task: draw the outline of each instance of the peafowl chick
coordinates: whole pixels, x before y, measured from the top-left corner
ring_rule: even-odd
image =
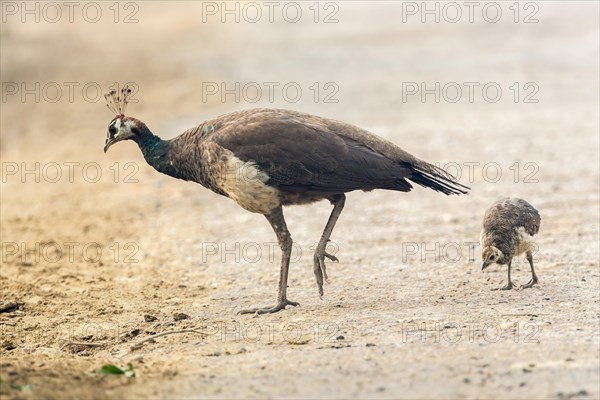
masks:
[[[287,298],[288,271],[292,247],[292,239],[282,212],[282,206],[312,203],[323,199],[331,201],[333,209],[313,255],[313,270],[320,295],[323,296],[323,283],[327,278],[325,259],[338,260],[326,251],[326,246],[345,203],[345,193],[357,190],[370,191],[378,188],[408,193],[413,187],[411,182],[448,195],[465,194],[469,188],[459,183],[446,171],[413,156],[392,143],[353,125],[300,112],[277,109],[253,109],[226,114],[204,122],[186,131],[174,139],[164,140],[153,134],[143,122],[124,113],[131,91],[126,88],[118,95],[114,91],[106,95],[109,109],[116,114],[109,125],[104,152],[117,142],[131,140],[137,143],[146,161],[158,171],[179,179],[196,182],[218,194],[229,198],[248,211],[264,215],[276,234],[282,254],[281,259],[277,303],[272,307],[246,309],[240,313],[271,313],[299,304]]]
[[[535,272],[533,262],[533,252],[536,248],[534,237],[539,231],[541,219],[537,210],[525,200],[517,198],[506,198],[496,202],[486,211],[483,222],[483,228],[480,235],[480,242],[482,249],[482,271],[492,264],[508,265],[508,282],[506,286],[494,290],[509,290],[515,287],[511,279],[511,265],[513,257],[525,253],[531,268],[532,278],[527,284],[521,286],[521,288],[530,288],[539,282]]]

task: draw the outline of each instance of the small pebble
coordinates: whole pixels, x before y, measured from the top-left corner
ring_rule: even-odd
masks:
[[[153,322],[157,320],[158,318],[154,316],[149,314],[145,314],[144,317],[144,321],[147,322]]]
[[[188,319],[190,319],[190,316],[184,313],[174,313],[173,316],[174,320],[177,321]]]
[[[16,347],[12,342],[8,341],[9,342],[5,342],[2,344],[2,348],[8,351],[15,349]]]

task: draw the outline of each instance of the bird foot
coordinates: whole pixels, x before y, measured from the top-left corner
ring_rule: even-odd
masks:
[[[521,286],[520,289],[532,288],[534,285],[538,283],[538,281],[537,277],[533,277],[527,284]]]
[[[339,262],[339,259],[336,257],[326,252],[324,252],[324,256],[330,260],[331,261],[335,262]]]
[[[339,262],[338,258],[328,253],[324,250],[320,251],[317,249],[314,254],[314,267],[313,269],[316,280],[318,286],[319,294],[322,298],[323,294],[323,281],[330,283],[327,275],[326,268],[324,260],[326,258],[334,262]]]
[[[510,290],[516,287],[515,286],[510,280],[507,285],[499,288],[490,289],[493,291],[506,290]]]
[[[272,307],[265,307],[261,308],[261,307],[246,309],[239,311],[238,314],[261,314],[274,313],[285,309],[285,307],[289,305],[292,306],[299,306],[299,303],[285,299],[281,301],[276,305]]]

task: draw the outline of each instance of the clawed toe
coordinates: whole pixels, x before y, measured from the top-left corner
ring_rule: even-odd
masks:
[[[317,284],[319,293],[319,296],[323,297],[323,281],[329,283],[328,275],[326,271],[325,258],[326,258],[334,262],[339,262],[339,259],[333,255],[328,253],[325,251],[320,252],[317,250],[314,254],[314,269],[313,269]]]
[[[324,252],[323,256],[334,262],[339,262],[339,259],[333,255],[330,254],[326,252]]]
[[[327,278],[326,271],[324,266],[324,262],[321,261],[315,252],[314,259],[314,265],[313,270],[318,288],[319,296],[323,297],[323,290],[324,274],[326,280]]]
[[[245,309],[238,312],[238,314],[261,314],[274,313],[283,310],[287,305],[294,306],[299,306],[300,304],[296,302],[285,299],[284,301],[279,302],[276,306],[270,307],[257,308]]]
[[[515,286],[512,282],[509,282],[507,285],[499,288],[494,288],[490,290],[495,291],[497,291],[510,290],[516,287]]]
[[[532,279],[526,284],[521,286],[520,289],[532,288],[534,285],[538,283],[538,280],[536,279]]]

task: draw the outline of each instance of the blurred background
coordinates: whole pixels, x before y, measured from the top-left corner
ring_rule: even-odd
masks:
[[[291,298],[304,306],[268,317],[272,323],[335,324],[349,351],[334,354],[342,372],[321,358],[323,344],[313,338],[305,347],[272,347],[262,343],[228,343],[229,352],[244,351],[233,361],[221,356],[204,362],[204,355],[224,352],[222,340],[197,345],[173,338],[170,349],[147,350],[145,366],[136,365],[147,378],[160,376],[162,380],[124,387],[107,380],[93,380],[91,388],[70,388],[63,394],[75,397],[92,393],[151,395],[358,397],[521,397],[598,396],[599,178],[599,7],[597,2],[409,2],[403,1],[242,2],[141,1],[52,3],[2,1],[0,60],[2,91],[0,123],[2,272],[2,302],[20,304],[17,315],[3,317],[3,392],[10,397],[30,383],[38,395],[54,396],[67,378],[85,379],[103,362],[125,363],[133,356],[116,357],[132,337],[173,328],[173,313],[183,311],[192,318],[176,325],[191,328],[200,322],[235,321],[234,310],[253,302],[268,303],[275,295],[278,253],[245,254],[235,247],[275,241],[265,220],[198,186],[161,175],[148,166],[133,142],[122,143],[102,153],[108,124],[114,116],[106,109],[102,94],[130,83],[136,92],[127,110],[163,138],[171,138],[213,116],[254,107],[290,108],[352,123],[388,139],[420,158],[447,168],[473,189],[470,195],[451,199],[420,188],[409,194],[384,192],[352,193],[332,239],[341,262],[330,269],[333,279],[323,302],[317,298],[311,270],[312,248],[330,211],[326,203],[285,210],[299,253],[290,278]],[[505,279],[505,268],[480,275],[478,241],[483,213],[490,204],[504,196],[524,197],[542,212],[539,265],[542,289],[491,296],[488,289]],[[402,326],[407,321],[514,324],[502,314],[554,315],[534,322],[544,338],[535,349],[518,342],[486,348],[463,342],[459,357],[454,343],[401,346]],[[534,382],[514,377],[528,362],[544,366]],[[71,341],[109,342],[112,346],[64,347],[66,330]],[[70,363],[64,376],[49,378],[47,369]],[[444,388],[426,385],[430,376],[446,377]],[[441,249],[450,243],[459,247],[459,254],[450,258]],[[519,261],[517,273],[525,283],[528,265]],[[376,343],[382,351],[366,354],[365,341]],[[89,336],[80,332],[91,323],[101,328]],[[269,380],[274,371],[290,372],[283,380]],[[43,340],[30,332],[58,332]],[[309,371],[304,378],[291,375],[302,366]],[[401,358],[419,367],[395,366]],[[68,243],[77,243],[72,257],[67,257]],[[145,314],[157,317],[157,323],[141,318]],[[567,366],[577,373],[559,375]]]

